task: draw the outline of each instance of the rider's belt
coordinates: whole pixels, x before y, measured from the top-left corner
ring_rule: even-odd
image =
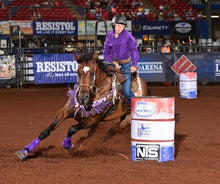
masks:
[[[131,60],[130,56],[128,59],[124,60],[120,60],[120,63],[124,63],[122,64],[127,63]]]

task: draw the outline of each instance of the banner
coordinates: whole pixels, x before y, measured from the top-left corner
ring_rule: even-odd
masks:
[[[95,26],[97,21],[88,21],[86,22],[87,26],[87,35],[95,35]],[[78,35],[84,35],[86,34],[85,27],[85,21],[78,21]],[[99,22],[98,24],[97,35],[106,35],[105,25],[104,22]],[[107,27],[107,33],[112,30],[112,21],[106,21]],[[130,32],[132,31],[131,28],[131,21],[127,21],[127,25],[126,29]]]
[[[11,26],[20,26],[22,32],[26,35],[81,35],[85,36],[85,21],[39,21],[33,22],[29,20],[19,21],[15,21],[11,20]],[[130,32],[135,36],[150,35],[170,35],[173,30],[173,34],[183,34],[181,33],[177,33],[175,26],[177,22],[173,22],[171,26],[171,21],[127,21],[127,25],[126,29]],[[177,29],[188,29],[187,26],[189,23],[191,27],[192,25],[192,30],[190,34],[195,31],[196,35],[201,35],[201,39],[202,38],[208,39],[208,21],[197,21],[195,22],[189,22],[183,26],[181,25],[177,25]],[[6,35],[10,35],[9,26],[9,21],[0,21],[0,34]],[[95,35],[95,25],[97,21],[87,21],[87,35]],[[105,27],[104,22],[100,22],[98,25],[97,35],[106,35]],[[107,33],[112,29],[111,21],[106,21],[107,25]],[[186,28],[183,27],[186,26]]]
[[[133,21],[132,24],[132,35],[136,36],[143,35],[169,35],[171,34],[171,30],[170,23],[169,21]]]
[[[214,54],[210,53],[200,54],[191,53],[177,54],[176,53],[168,54],[159,53],[157,54],[150,53],[148,54],[140,54],[140,58],[138,62],[138,72],[141,77],[147,82],[179,82],[179,69],[186,71],[193,71],[197,72],[197,82],[220,82],[220,54]],[[78,66],[73,54],[43,54],[41,55],[33,55],[33,65],[35,84],[63,83],[77,83],[77,73],[76,73]]]
[[[26,35],[31,35],[33,34],[32,21],[24,20],[26,21],[11,21],[11,26],[19,26],[22,32]],[[0,21],[0,34],[7,35],[5,34],[9,35],[10,33],[9,27],[10,27],[9,21]]]
[[[73,54],[45,54],[41,55],[33,55],[33,63],[34,77],[34,83],[37,84],[41,84],[60,83],[75,83],[77,80],[77,73],[76,73],[78,66]]]
[[[188,36],[195,35],[196,33],[196,25],[194,21],[188,22],[176,22],[172,21],[171,23],[172,27],[172,35],[183,35]]]
[[[220,81],[220,77],[218,77],[218,58],[220,58],[220,55],[208,53],[202,54],[184,53],[184,54],[192,64],[196,66],[195,72],[197,72],[197,80],[200,82],[215,82]],[[174,60],[173,64],[175,64],[183,55],[183,54],[174,54]],[[177,81],[179,80],[179,76],[175,74],[174,74],[175,76],[172,81]]]
[[[15,78],[16,76],[15,58],[15,56],[2,55],[1,57],[0,55],[0,79],[8,79]]]
[[[179,75],[180,71],[193,71],[197,72],[197,82],[220,82],[220,54],[205,53],[205,54],[186,53],[182,54],[183,53],[165,54],[162,53],[158,54],[140,54],[140,58],[138,62],[138,71],[141,77],[147,82],[162,82],[166,81],[171,82],[179,82]]]
[[[220,57],[219,55],[216,59],[215,57],[215,73],[216,79],[217,77],[220,81]]]
[[[36,35],[77,35],[77,21],[34,21],[33,24],[33,34]]]
[[[150,82],[155,81],[153,82],[165,81],[165,64],[164,57],[160,54],[140,54],[140,58],[138,62],[138,72],[141,77],[147,82]]]

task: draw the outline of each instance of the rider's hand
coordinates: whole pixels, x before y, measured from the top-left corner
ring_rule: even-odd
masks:
[[[132,65],[130,69],[131,73],[132,73],[136,72],[137,68],[133,66]]]
[[[120,69],[122,67],[116,62],[112,62],[112,64],[114,64],[116,69]]]

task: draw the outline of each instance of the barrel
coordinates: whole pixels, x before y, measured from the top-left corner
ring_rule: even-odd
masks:
[[[174,160],[174,138],[175,124],[174,115],[175,99],[176,98],[172,97],[145,96],[147,97],[133,97],[131,105],[131,160],[135,161],[150,160],[155,160],[159,162],[163,162],[167,161]]]
[[[192,99],[197,98],[197,72],[180,72],[179,79],[179,84],[180,98]]]

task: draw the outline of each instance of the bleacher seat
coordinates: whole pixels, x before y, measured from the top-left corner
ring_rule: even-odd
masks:
[[[69,8],[65,8],[57,7],[54,4],[54,7],[37,7],[37,11],[41,14],[41,20],[75,20],[77,19],[75,15],[71,12]],[[31,20],[31,12],[35,9],[36,11],[36,8],[21,7],[17,12],[13,15],[12,20]],[[36,0],[14,0],[11,4],[11,6],[35,6]],[[63,0],[58,0],[59,4],[59,6],[66,6]],[[44,2],[43,0],[39,0],[38,3],[40,6]]]
[[[159,11],[159,8],[160,4],[166,5],[165,4],[167,3],[169,6],[171,11],[175,10],[178,15],[183,19],[184,19],[183,13],[182,15],[183,10],[189,10],[191,8],[193,12],[193,17],[196,18],[198,13],[197,13],[195,9],[194,9],[184,0],[175,0],[177,1],[173,4],[171,4],[171,1],[157,0],[158,1],[153,0],[149,0],[152,5]],[[166,19],[169,20],[169,18]]]

